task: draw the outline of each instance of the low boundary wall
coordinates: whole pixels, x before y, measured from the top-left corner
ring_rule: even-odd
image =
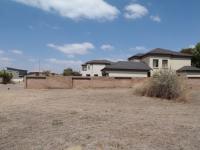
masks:
[[[123,78],[103,77],[65,77],[61,76],[45,77],[28,77],[28,75],[25,79],[25,88],[30,89],[71,89],[75,88],[79,89],[92,88],[130,88],[134,86],[137,83],[144,81],[146,78]]]

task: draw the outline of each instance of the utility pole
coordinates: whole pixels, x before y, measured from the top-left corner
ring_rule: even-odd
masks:
[[[39,73],[41,68],[40,60],[39,58]]]

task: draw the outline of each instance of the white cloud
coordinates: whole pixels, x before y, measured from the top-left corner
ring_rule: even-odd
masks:
[[[196,45],[193,44],[189,45],[189,48],[195,48],[195,46]]]
[[[105,44],[101,46],[101,49],[106,51],[109,50],[107,51],[112,50],[115,49],[113,48],[115,47],[109,44]]]
[[[92,43],[86,42],[84,43],[78,43],[68,44],[62,45],[48,44],[47,46],[51,48],[53,48],[59,51],[71,56],[76,55],[83,55],[88,53],[90,51],[88,50],[94,49],[94,45]]]
[[[154,21],[159,23],[160,21],[161,23],[161,19],[160,16],[156,15],[156,16],[151,15],[153,16],[150,16],[150,19]]]
[[[119,10],[115,7],[111,5],[104,0],[13,0],[13,1],[41,9],[44,11],[57,13],[58,14],[63,17],[69,18],[74,20],[85,19],[89,19],[96,20],[94,19],[101,20],[112,20],[116,18],[119,13]]]
[[[79,60],[78,61],[74,60],[65,60],[53,58],[50,58],[45,60],[47,63],[44,63],[42,67],[42,68],[46,68],[44,69],[43,70],[47,69],[45,70],[51,70],[55,72],[60,72],[60,73],[64,70],[62,69],[68,68],[72,68],[76,70],[79,70],[81,66],[82,63],[83,65],[83,62]]]
[[[32,58],[28,59],[29,62],[37,62],[37,60]]]
[[[0,57],[1,62],[2,61],[9,62],[13,61],[13,59],[6,57]]]
[[[0,67],[4,67],[12,65],[12,63],[14,60],[10,58],[6,57],[0,57],[0,61],[1,63]]]
[[[108,60],[112,62],[125,61],[126,61],[126,59],[120,58],[106,58],[106,60]]]
[[[54,64],[62,65],[66,65],[71,66],[72,64],[72,66],[76,65],[80,65],[84,62],[80,61],[68,60],[61,60],[54,58],[50,58],[45,60],[47,61]]]
[[[135,46],[137,47],[130,48],[130,50],[139,51],[146,51],[148,49],[146,47],[142,46]]]
[[[4,51],[2,50],[0,50],[0,54],[4,54]]]
[[[126,17],[124,18],[131,19],[137,19],[141,18],[145,16],[149,13],[148,9],[144,6],[140,4],[131,4],[125,7],[125,11],[126,11],[124,15]]]
[[[22,51],[18,50],[12,50],[11,52],[15,54],[22,55],[24,53]]]

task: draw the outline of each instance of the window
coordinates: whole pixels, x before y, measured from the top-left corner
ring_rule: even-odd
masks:
[[[168,68],[168,60],[162,60],[162,68]]]
[[[94,74],[95,77],[98,77],[98,74]]]
[[[153,59],[153,68],[158,68],[159,66],[159,60],[157,59]]]
[[[86,74],[87,77],[90,77],[90,74]]]
[[[88,70],[90,70],[90,65],[87,66]]]
[[[87,67],[86,66],[82,66],[82,71],[87,71]]]

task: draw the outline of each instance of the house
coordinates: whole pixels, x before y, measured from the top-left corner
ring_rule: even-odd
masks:
[[[48,72],[29,72],[27,75],[27,76],[32,77],[38,77],[51,76],[55,76],[59,74]]]
[[[195,67],[191,66],[191,63],[192,55],[177,52],[170,50],[159,48],[157,48],[143,54],[141,53],[132,56],[132,57],[128,58],[128,61],[111,62],[106,60],[96,60],[90,61],[82,65],[82,75],[85,76],[100,76],[121,77],[148,77],[152,76],[154,72],[165,69],[170,69],[176,71],[178,75],[184,75],[189,78],[200,78],[200,69]]]
[[[105,76],[114,77],[148,77],[148,73],[150,72],[151,68],[146,64],[142,62],[138,62],[124,61],[120,61],[118,62],[117,62],[107,66],[103,69],[102,70],[103,74],[107,75]]]
[[[200,68],[198,68],[191,66],[185,66],[177,70],[177,74],[179,75],[183,75],[187,77],[188,78],[200,78]]]
[[[171,69],[178,72],[184,71],[181,69],[187,69],[187,74],[190,74],[199,69],[191,66],[191,60],[192,56],[188,54],[181,53],[165,49],[157,48],[143,54],[137,54],[127,59],[130,61],[134,62],[138,62],[138,61],[146,63],[148,66],[152,68],[151,72],[151,76],[155,71],[157,71],[161,69]]]
[[[15,82],[22,82],[24,77],[25,76],[26,76],[28,71],[26,70],[19,69],[7,67],[6,70],[7,72],[12,73],[13,76],[12,81]]]
[[[103,76],[102,71],[100,71],[108,65],[111,65],[112,63],[111,61],[105,60],[91,60],[93,61],[89,61],[82,65],[82,70],[81,72],[82,76],[92,76],[90,77],[99,76]]]
[[[25,70],[19,69],[7,67],[6,70],[7,72],[12,73],[13,77],[13,79],[17,79],[22,78],[27,75],[27,72],[29,71]]]

